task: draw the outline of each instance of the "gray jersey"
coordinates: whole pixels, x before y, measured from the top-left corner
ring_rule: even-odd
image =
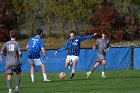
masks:
[[[21,52],[22,50],[20,43],[16,41],[12,40],[7,42],[6,42],[2,48],[1,51],[6,52],[6,66],[17,66],[19,63],[19,57],[18,52]]]
[[[106,54],[105,50],[109,47],[110,47],[110,40],[108,39],[103,39],[99,38],[101,39],[97,39],[96,44],[95,44],[98,49],[98,53],[101,54],[105,55]]]

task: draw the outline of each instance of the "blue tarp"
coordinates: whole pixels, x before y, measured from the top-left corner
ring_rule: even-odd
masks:
[[[135,48],[134,51],[134,69],[136,70],[140,70],[140,48]]]
[[[107,67],[106,65],[107,70],[126,70],[130,69],[131,65],[131,49],[129,48],[111,48],[111,49],[107,54]],[[42,58],[43,60],[47,69],[47,72],[55,72],[68,71],[70,70],[64,67],[64,66],[67,54],[67,50],[62,52],[57,55],[59,56],[55,56],[54,54],[56,50],[47,50],[47,52],[50,58],[48,59],[50,60],[45,59],[42,54],[41,52]],[[95,63],[97,59],[97,51],[99,50],[85,49],[81,49],[80,54],[80,59],[78,64],[77,65],[77,71],[86,71],[91,69],[91,68]],[[28,55],[27,51],[23,51],[22,64],[22,71],[25,72],[29,72],[30,70],[30,64],[28,60]],[[4,62],[0,63],[0,72],[4,72],[5,70],[5,57],[3,56],[2,55],[3,61]],[[36,71],[38,72],[39,71],[40,73],[41,69],[40,67],[36,67]],[[97,69],[97,70],[101,70],[101,66],[100,65]],[[138,58],[137,56],[136,58]]]

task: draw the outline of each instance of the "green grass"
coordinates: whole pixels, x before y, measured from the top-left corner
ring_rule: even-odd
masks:
[[[46,83],[41,80],[43,80],[42,77],[41,73],[36,73],[36,75],[35,79],[36,79],[35,83],[31,83],[29,73],[23,73],[22,76],[22,80],[20,88],[21,93],[139,93],[140,91],[140,76],[139,71],[132,71],[126,70],[128,71],[109,71],[106,73],[108,77],[107,79],[103,79],[100,77],[100,73],[101,72],[97,71],[91,75],[92,76],[88,79],[86,79],[86,77],[85,72],[77,72],[76,75],[73,80],[69,80],[69,73],[67,73],[67,78],[64,80],[59,80],[58,75],[58,73],[48,73],[49,77],[49,78],[53,80],[52,82],[48,82]],[[7,93],[6,77],[4,74],[0,74],[0,93]],[[14,74],[13,80],[14,83],[15,82],[15,76]],[[15,83],[13,85],[14,87]]]

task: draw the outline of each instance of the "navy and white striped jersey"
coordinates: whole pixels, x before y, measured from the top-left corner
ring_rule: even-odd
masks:
[[[95,35],[91,35],[87,36],[83,37],[85,36],[75,36],[75,38],[69,38],[67,42],[64,46],[65,47],[60,48],[57,52],[60,52],[64,50],[68,49],[68,51],[67,55],[70,55],[79,56],[80,50],[80,45],[81,41],[83,41],[91,38]]]
[[[28,45],[29,59],[35,59],[40,58],[40,54],[41,48],[45,48],[43,47],[45,46],[43,41],[40,37],[39,35],[38,35],[34,37],[29,40]]]

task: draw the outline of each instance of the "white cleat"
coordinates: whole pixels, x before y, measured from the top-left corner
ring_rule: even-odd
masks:
[[[15,93],[19,93],[19,88],[17,86],[15,89]]]
[[[87,74],[87,79],[88,79],[91,73],[89,72],[85,73]]]
[[[46,79],[45,78],[44,82],[50,82],[52,80]]]
[[[12,88],[11,90],[10,88],[8,93],[12,93]]]
[[[104,79],[106,79],[108,77],[104,74],[103,74],[100,76]]]

